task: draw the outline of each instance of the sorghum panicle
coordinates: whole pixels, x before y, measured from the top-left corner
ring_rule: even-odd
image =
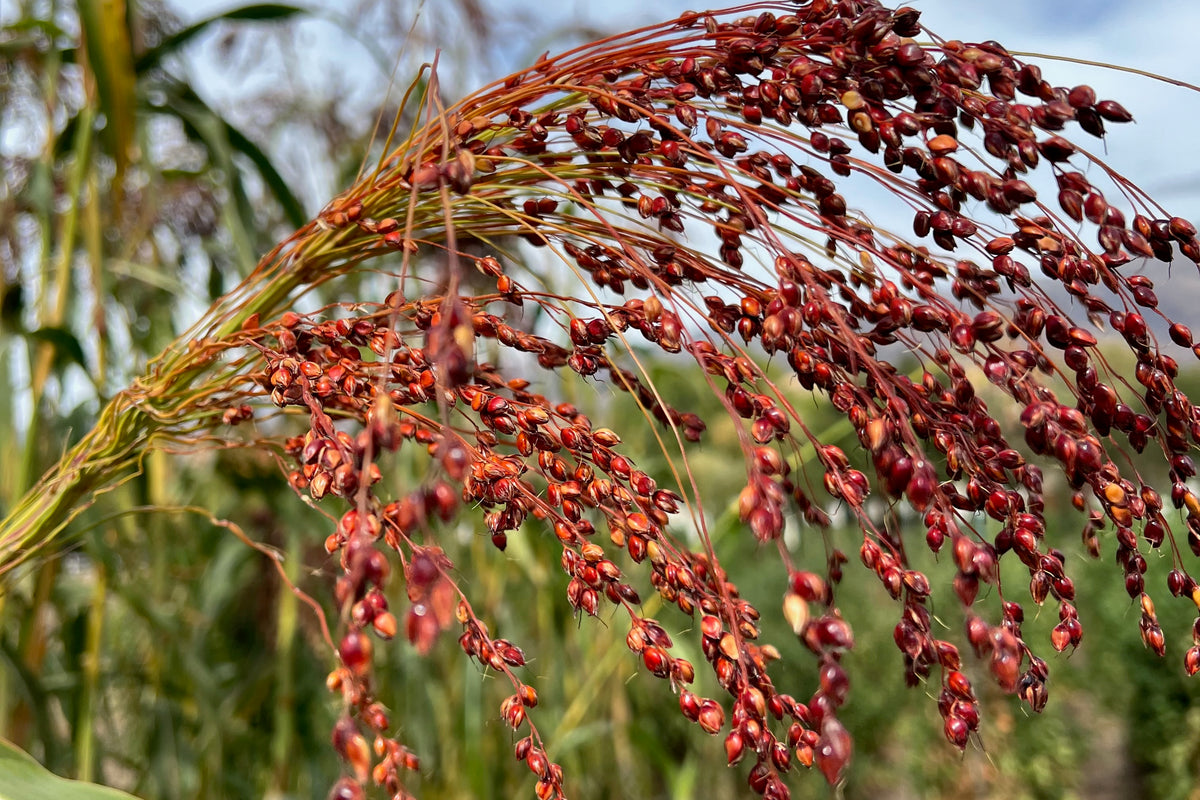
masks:
[[[436,544],[435,525],[471,511],[500,551],[511,536],[553,533],[560,545],[568,604],[585,617],[611,606],[629,618],[627,643],[645,672],[670,684],[685,718],[723,739],[729,764],[745,763],[752,792],[786,798],[785,772],[815,765],[831,784],[842,780],[853,749],[838,714],[853,683],[840,661],[855,639],[836,597],[848,558],[832,538],[826,564],[793,564],[781,537],[788,522],[829,529],[831,508],[846,510],[860,527],[859,560],[898,604],[894,638],[910,685],[933,681],[947,741],[962,750],[981,723],[971,669],[1040,712],[1047,700],[1047,665],[1022,635],[1024,588],[1000,584],[1001,560],[1018,560],[1029,572],[1028,600],[1058,606],[1050,647],[1074,650],[1084,637],[1061,533],[1047,529],[1044,468],[1058,471],[1071,489],[1089,551],[1112,539],[1127,593],[1139,603],[1143,642],[1161,655],[1166,641],[1147,590],[1145,550],[1170,545],[1169,593],[1200,599],[1176,541],[1180,531],[1200,554],[1200,501],[1189,486],[1200,423],[1193,401],[1176,385],[1177,357],[1200,353],[1189,328],[1160,311],[1153,280],[1129,266],[1140,259],[1200,261],[1195,226],[1152,205],[1124,179],[1098,168],[1075,138],[1099,137],[1132,115],[1088,86],[1057,87],[994,42],[943,41],[922,30],[915,8],[888,9],[871,0],[756,3],[727,14],[690,14],[657,28],[546,58],[450,108],[325,211],[319,223],[359,258],[397,252],[434,278],[430,295],[394,294],[323,315],[286,314],[251,337],[261,355],[260,394],[307,417],[309,430],[287,441],[292,486],[316,502],[333,495],[346,509],[325,546],[341,560],[336,592],[343,633],[330,683],[346,703],[332,742],[350,769],[332,796],[359,797],[370,779],[397,797],[417,758],[395,739],[372,685],[372,649],[401,632],[423,654],[456,624],[463,653],[512,682],[498,715],[520,733],[513,752],[537,777],[538,798],[563,796],[563,777],[534,726],[537,691],[523,680],[523,650],[490,632],[457,583],[452,555]],[[538,392],[533,369],[607,384],[627,393],[686,447],[707,429],[697,413],[671,407],[627,354],[658,350],[707,382],[740,431],[747,479],[736,506],[753,545],[779,550],[782,614],[818,667],[804,702],[778,688],[769,673],[783,646],[760,641],[759,610],[744,599],[705,538],[697,548],[670,531],[687,489],[658,485],[615,431],[596,426],[583,410]],[[554,252],[587,284],[556,295],[503,252],[471,256],[445,246],[444,222],[493,242],[506,234]],[[672,637],[640,608],[646,585],[697,622],[702,654],[725,700],[693,693],[697,666],[673,654]],[[954,567],[952,589],[967,618],[959,645],[938,637],[929,601],[946,590],[912,567],[906,551],[923,544]],[[842,178],[870,175],[913,208],[911,233],[872,226],[842,194]],[[849,420],[860,448],[821,441],[765,363],[770,362]],[[430,478],[398,498],[379,494],[387,454],[404,447],[427,458]],[[1165,460],[1170,486],[1151,487],[1120,454],[1148,452]],[[1137,365],[1127,382],[1096,345],[1106,324]],[[912,511],[919,523],[879,525],[866,508],[871,494]],[[1044,196],[1025,178],[1034,171],[1054,178],[1058,195]],[[400,579],[409,607],[390,610],[383,591]],[[900,348],[923,364],[911,377],[890,362]],[[821,485],[804,479],[801,452],[814,454]],[[1200,644],[1185,653],[1188,674],[1200,671]],[[230,425],[251,415],[241,403],[224,413]],[[988,406],[1017,409],[1016,426]],[[1053,284],[1071,299],[1064,306],[1045,290]]]

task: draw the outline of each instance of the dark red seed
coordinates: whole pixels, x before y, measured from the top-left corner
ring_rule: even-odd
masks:
[[[704,731],[710,734],[714,734],[720,731],[724,725],[724,712],[720,704],[710,699],[706,699],[700,704],[700,708],[697,719],[698,723]]]
[[[967,722],[959,716],[951,716],[946,718],[944,729],[944,733],[948,741],[956,747],[961,750],[965,749],[970,733],[970,728]]]
[[[662,648],[655,646],[648,646],[642,652],[643,662],[648,670],[657,677],[665,677],[670,674],[670,665],[671,659]]]
[[[1200,645],[1189,648],[1185,655],[1185,671],[1188,676],[1192,676],[1200,671]]]
[[[826,717],[822,724],[820,737],[815,748],[815,762],[831,786],[838,784],[852,756],[852,740],[850,735],[836,718]]]
[[[1156,308],[1158,305],[1158,300],[1156,294],[1151,288],[1144,286],[1138,286],[1133,289],[1133,299],[1139,306],[1150,308]]]
[[[1191,329],[1181,323],[1176,323],[1171,325],[1168,332],[1173,342],[1183,347],[1191,347],[1193,342]]]
[[[1103,100],[1095,104],[1095,109],[1101,117],[1112,122],[1123,123],[1132,121],[1133,117],[1124,107],[1115,101],[1107,100]]]
[[[1081,221],[1083,216],[1083,197],[1079,192],[1072,189],[1063,189],[1058,196],[1059,205],[1068,216],[1075,221]]]
[[[1090,86],[1084,85],[1073,87],[1068,94],[1068,102],[1073,108],[1080,109],[1090,107],[1094,105],[1096,101],[1096,96],[1095,92]]]
[[[1038,149],[1042,156],[1052,162],[1059,162],[1066,161],[1069,157],[1075,153],[1076,149],[1072,143],[1066,139],[1058,136],[1052,136],[1038,143]]]
[[[1172,217],[1169,221],[1169,231],[1172,236],[1182,241],[1188,240],[1195,236],[1196,232],[1195,226],[1187,220],[1179,217]]]
[[[360,631],[352,631],[343,637],[338,650],[338,654],[344,666],[352,672],[358,675],[362,675],[369,669],[372,655],[372,645],[370,639]]]
[[[745,752],[745,743],[741,735],[736,731],[732,731],[726,738],[724,744],[728,765],[732,766],[738,763],[742,758]]]

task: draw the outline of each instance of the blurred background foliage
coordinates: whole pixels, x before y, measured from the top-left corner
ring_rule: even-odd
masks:
[[[0,394],[0,503],[6,509],[89,425],[103,402],[252,267],[258,256],[316,212],[378,147],[373,127],[399,113],[392,72],[403,83],[438,44],[439,76],[448,95],[530,60],[476,0],[422,4],[358,0],[332,13],[279,4],[245,6],[186,23],[171,5],[155,0],[6,0],[0,24],[0,365],[11,389]],[[330,521],[297,501],[269,453],[233,448],[146,459],[141,472],[78,519],[83,543],[7,578],[0,595],[0,732],[58,774],[109,784],[148,798],[319,797],[340,769],[327,740],[338,702],[321,687],[333,660],[311,611],[284,588],[269,561],[189,506],[235,521],[253,538],[283,551],[291,580],[318,600],[329,598],[333,574],[322,547]],[[1177,655],[1160,661],[1144,650],[1109,547],[1098,561],[1075,565],[1079,610],[1090,631],[1081,651],[1052,659],[1051,703],[1039,720],[998,691],[985,698],[983,732],[962,757],[945,742],[931,691],[904,688],[900,655],[890,641],[899,608],[857,565],[857,532],[849,527],[821,536],[794,527],[786,539],[802,562],[822,563],[835,545],[852,556],[839,597],[859,640],[845,661],[854,684],[843,718],[856,736],[857,753],[844,793],[847,798],[1200,798],[1200,688],[1184,678]],[[460,569],[465,590],[492,629],[524,647],[541,701],[535,715],[577,797],[744,797],[744,770],[726,768],[719,738],[701,739],[661,682],[639,674],[619,623],[571,617],[554,537],[531,524],[499,554],[467,517],[444,529],[441,542]],[[379,656],[381,696],[391,698],[402,736],[424,759],[413,790],[423,798],[532,796],[533,776],[511,756],[512,733],[495,712],[508,689],[467,661],[447,635],[426,659],[399,640]],[[652,365],[671,404],[698,412],[711,426],[705,443],[689,454],[723,565],[748,598],[768,612],[763,633],[784,652],[775,681],[802,698],[815,686],[815,667],[781,619],[772,619],[787,580],[781,565],[763,555],[729,508],[744,480],[729,467],[735,429],[705,385],[675,380],[674,363]],[[303,69],[315,19],[358,47],[345,72]],[[639,416],[624,396],[570,396],[600,424]],[[515,13],[504,25],[526,25],[523,42],[552,46],[597,32],[539,30],[534,15]],[[1065,485],[1052,533],[1073,560],[1083,557]],[[702,662],[691,620],[667,613],[682,657]],[[1162,603],[1163,628],[1184,637],[1192,620],[1183,603]],[[669,483],[668,466],[648,430],[641,468]],[[1051,616],[1031,608],[1026,636],[1047,651]],[[810,401],[811,428],[838,442],[833,413]],[[948,587],[954,568],[927,555],[915,565]],[[963,624],[957,608],[936,608],[938,619],[958,636]],[[194,58],[200,40],[216,48],[219,58]],[[812,775],[801,791],[822,794],[824,783]],[[1006,576],[1023,594],[1023,575]]]

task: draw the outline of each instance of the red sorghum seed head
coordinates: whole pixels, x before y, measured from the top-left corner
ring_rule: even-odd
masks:
[[[1130,259],[1200,258],[1194,225],[1157,211],[1073,138],[1132,118],[1087,85],[1061,89],[994,43],[920,46],[917,10],[823,1],[739,16],[713,13],[602,44],[603,65],[549,57],[430,123],[319,219],[349,264],[399,247],[407,270],[425,271],[448,226],[498,239],[514,234],[563,257],[589,288],[557,296],[514,255],[472,257],[483,282],[423,274],[377,303],[368,298],[329,308],[326,321],[291,311],[273,325],[248,318],[236,346],[255,350],[254,391],[311,423],[284,447],[293,488],[344,506],[325,547],[342,569],[333,588],[343,626],[331,689],[343,693],[347,719],[374,728],[369,627],[387,640],[398,626],[380,591],[401,578],[407,594],[404,632],[420,653],[428,652],[458,605],[462,651],[514,683],[501,715],[514,729],[530,722],[537,695],[513,674],[527,661],[523,650],[490,634],[463,599],[447,526],[476,511],[497,549],[541,525],[554,532],[573,610],[600,617],[603,604],[634,617],[625,643],[651,675],[669,679],[684,715],[712,734],[725,727],[723,706],[687,691],[698,667],[676,655],[662,625],[636,616],[642,577],[668,603],[699,619],[700,652],[732,702],[725,751],[731,764],[753,751],[750,787],[765,796],[787,796],[776,772],[814,762],[832,784],[842,779],[852,746],[836,715],[852,684],[840,659],[856,643],[836,601],[857,570],[840,556],[835,509],[862,523],[861,563],[901,607],[893,632],[910,684],[941,677],[946,738],[961,750],[980,721],[956,646],[934,638],[933,610],[949,590],[967,610],[966,639],[1000,687],[1040,710],[1046,701],[1045,665],[1023,639],[1020,599],[997,595],[1003,562],[1022,562],[1034,603],[1060,603],[1050,646],[1074,649],[1082,639],[1069,560],[1058,549],[1057,510],[1043,493],[1043,467],[1061,468],[1073,507],[1085,515],[1084,546],[1098,552],[1110,525],[1126,590],[1142,602],[1141,636],[1158,653],[1166,642],[1148,595],[1150,562],[1137,548],[1175,543],[1160,497],[1131,478],[1132,455],[1165,453],[1173,504],[1185,514],[1190,546],[1200,552],[1200,500],[1188,486],[1200,425],[1165,343],[1194,349],[1190,328],[1166,315],[1149,271],[1121,269]],[[798,639],[818,658],[818,685],[805,709],[781,700],[768,666],[782,653],[760,636],[759,616],[713,550],[671,532],[685,501],[637,458],[644,432],[619,417],[606,428],[534,381],[541,371],[622,390],[685,447],[705,436],[706,421],[691,409],[670,407],[647,374],[618,366],[638,336],[645,350],[694,359],[741,438],[747,478],[737,503],[740,521],[755,540],[777,544],[787,566],[781,611]],[[913,238],[886,236],[857,213],[843,176],[880,168],[913,208]],[[848,421],[861,448],[823,442],[780,378],[792,379]],[[881,492],[890,504],[924,514],[924,540],[953,584],[910,562],[912,526],[879,524],[874,509]],[[561,779],[534,730],[514,750],[536,775],[538,797],[561,796]],[[829,537],[827,562],[794,562],[784,525],[793,514]],[[419,489],[391,500],[390,452],[399,448],[429,472]],[[1106,379],[1107,347],[1128,348],[1134,381]],[[794,468],[813,452],[829,497],[816,497]],[[377,771],[390,793],[401,752],[385,742]],[[330,278],[341,266],[309,265],[297,246],[287,267]],[[1178,566],[1166,575],[1170,593],[1191,595],[1196,586]],[[220,416],[228,425],[251,418],[239,396]],[[892,351],[923,360],[920,377],[891,363]],[[1034,176],[1039,171],[1055,178],[1059,216]],[[1079,303],[1051,304],[1044,283],[1057,284]],[[985,536],[963,523],[981,512],[996,522]],[[620,202],[638,224],[594,210]],[[709,227],[715,246],[678,244]],[[770,717],[802,726],[787,739]],[[704,39],[703,54],[681,38],[683,30]],[[1116,335],[1109,343],[1095,333],[1106,319]]]

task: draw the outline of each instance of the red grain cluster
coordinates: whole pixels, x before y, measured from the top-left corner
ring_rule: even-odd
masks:
[[[513,750],[537,777],[538,798],[563,797],[563,776],[531,721],[538,694],[520,675],[526,659],[518,645],[492,635],[459,587],[450,555],[434,543],[433,526],[471,512],[501,551],[513,534],[557,536],[570,607],[593,617],[607,604],[629,617],[628,645],[647,672],[672,686],[683,714],[709,734],[723,733],[728,763],[749,762],[749,787],[766,798],[788,797],[784,773],[815,764],[831,784],[842,780],[853,746],[838,716],[851,684],[840,658],[855,640],[836,598],[847,557],[831,542],[826,564],[794,565],[781,537],[788,522],[828,529],[832,508],[848,510],[861,529],[859,560],[900,606],[894,637],[909,684],[936,681],[947,741],[963,749],[980,723],[980,706],[959,650],[932,625],[929,598],[947,593],[911,566],[905,549],[924,546],[955,565],[952,593],[967,613],[963,641],[997,685],[1040,712],[1047,700],[1047,665],[1022,634],[1024,590],[1000,585],[1000,561],[1013,558],[1029,571],[1028,600],[1057,605],[1053,650],[1078,647],[1084,631],[1060,538],[1046,529],[1044,467],[1061,473],[1083,518],[1086,547],[1110,537],[1147,646],[1162,654],[1165,638],[1146,588],[1147,552],[1166,546],[1170,594],[1200,598],[1175,533],[1200,555],[1200,501],[1190,487],[1200,416],[1177,382],[1177,354],[1200,353],[1189,329],[1160,312],[1152,279],[1133,270],[1139,260],[1200,259],[1195,227],[1151,204],[1067,136],[1099,136],[1131,114],[1086,86],[1056,87],[994,42],[918,44],[918,11],[864,0],[753,4],[724,15],[696,15],[549,59],[462,102],[323,215],[323,225],[360,238],[369,254],[428,252],[432,234],[400,219],[427,197],[463,235],[516,236],[557,253],[589,286],[556,296],[500,252],[473,260],[487,287],[470,295],[455,252],[437,259],[454,288],[411,299],[399,292],[329,319],[287,314],[255,341],[265,362],[259,384],[275,405],[307,414],[308,431],[287,441],[292,487],[318,501],[332,494],[348,507],[325,545],[342,566],[336,592],[344,633],[330,687],[341,692],[347,709],[332,738],[349,770],[333,797],[362,797],[369,779],[398,799],[417,758],[392,737],[371,681],[372,640],[403,633],[423,653],[457,623],[463,652],[514,685],[499,714],[521,737]],[[694,549],[669,531],[687,488],[659,486],[622,444],[622,431],[596,427],[582,410],[534,391],[534,371],[604,382],[629,394],[682,445],[701,439],[707,424],[695,413],[669,406],[646,375],[625,365],[628,352],[661,352],[691,366],[740,426],[747,479],[737,509],[753,541],[779,551],[783,616],[818,666],[804,702],[777,688],[769,672],[782,647],[760,641],[759,610],[743,599],[708,542]],[[704,657],[725,700],[693,694],[696,666],[674,654],[671,636],[639,606],[646,586],[696,621]],[[853,172],[872,177],[912,208],[912,234],[888,234],[853,210],[840,185]],[[764,364],[769,356],[801,388],[825,398],[853,427],[861,449],[821,442]],[[381,463],[402,447],[427,457],[431,478],[402,497],[380,497]],[[881,526],[866,508],[869,495],[914,512],[915,526]],[[1164,462],[1169,485],[1162,494],[1121,455],[1147,453]],[[1097,345],[1107,323],[1135,366],[1129,377],[1116,371]],[[401,627],[383,592],[398,577],[410,601]],[[1058,196],[1042,197],[1024,177],[1036,170],[1055,178]],[[912,377],[892,363],[901,347],[925,365]],[[550,323],[534,326],[518,309],[539,306]],[[1200,648],[1186,652],[1187,672],[1200,670]],[[505,364],[481,360],[484,342]],[[1109,198],[1088,176],[1107,176]]]

